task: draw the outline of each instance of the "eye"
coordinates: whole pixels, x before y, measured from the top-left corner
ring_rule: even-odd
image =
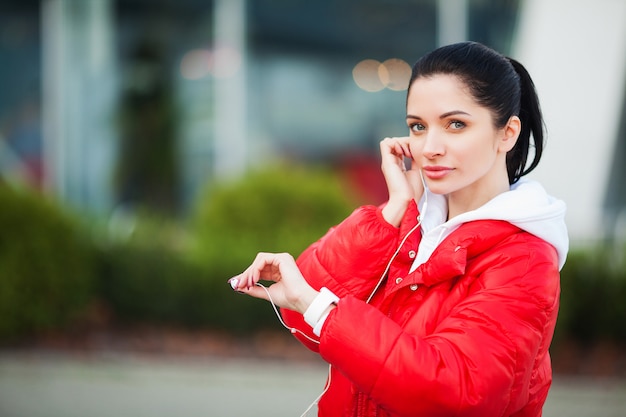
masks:
[[[466,125],[464,122],[456,120],[453,120],[447,125],[454,130],[458,130],[463,129]]]
[[[420,132],[425,130],[425,126],[423,124],[419,123],[413,123],[409,125],[410,130],[413,132]]]

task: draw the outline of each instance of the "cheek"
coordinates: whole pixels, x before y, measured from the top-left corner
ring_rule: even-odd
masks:
[[[465,162],[466,160],[469,168],[475,172],[483,174],[491,169],[497,158],[498,153],[497,150],[497,146],[490,143],[483,143],[482,145],[472,149],[467,149],[465,155]]]

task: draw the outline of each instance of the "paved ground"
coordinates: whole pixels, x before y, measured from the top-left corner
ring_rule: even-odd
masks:
[[[121,355],[105,355],[81,357],[6,353],[0,354],[0,417],[197,417],[295,417],[299,417],[321,391],[328,369],[323,363],[307,362],[252,361],[216,358],[204,360],[167,359]],[[566,416],[571,417],[626,417],[626,381],[557,378],[544,410],[544,417]],[[316,416],[316,408],[307,415]]]

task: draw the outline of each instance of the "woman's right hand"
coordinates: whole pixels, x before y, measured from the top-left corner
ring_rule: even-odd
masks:
[[[389,199],[382,211],[383,216],[387,222],[395,226],[399,226],[401,220],[411,199],[419,200],[423,193],[423,186],[419,170],[420,169],[412,153],[409,145],[410,137],[393,137],[386,138],[380,142],[381,159],[382,159],[381,167],[387,186],[389,194]],[[410,168],[407,169],[404,158],[409,158],[411,161]]]
[[[277,306],[295,311],[303,314],[316,296],[318,292],[309,285],[302,275],[293,257],[287,253],[259,253],[251,264],[245,271],[229,280],[230,284],[234,290],[247,294],[254,297],[274,302]],[[257,285],[260,280],[274,282],[266,290]]]

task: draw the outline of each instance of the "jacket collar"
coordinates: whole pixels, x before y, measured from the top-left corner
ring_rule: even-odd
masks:
[[[465,273],[467,264],[469,260],[492,248],[497,244],[510,235],[521,232],[521,229],[505,221],[489,220],[478,220],[463,224],[454,232],[442,241],[427,262],[421,265],[405,279],[402,286],[416,284],[420,285],[433,286],[439,283],[450,280]]]

